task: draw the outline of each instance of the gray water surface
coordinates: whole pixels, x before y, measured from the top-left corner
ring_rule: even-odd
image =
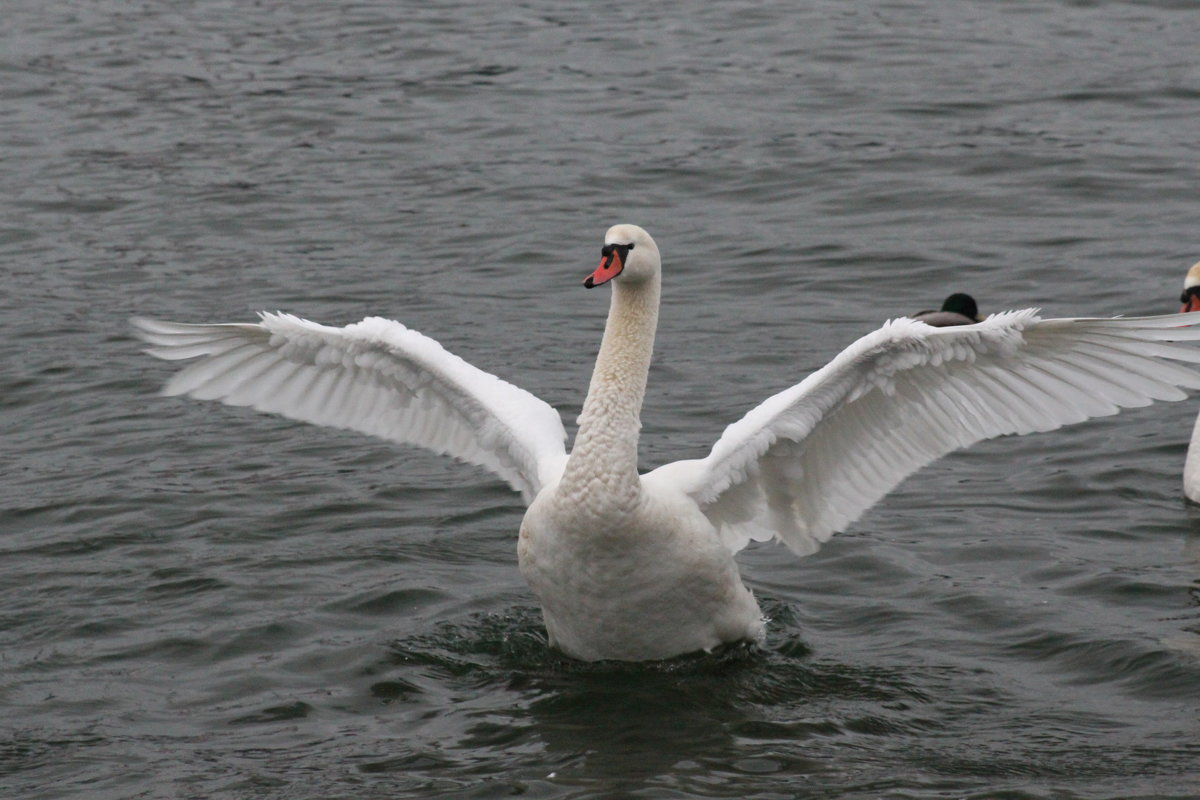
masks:
[[[486,472],[353,434],[155,394],[171,369],[143,355],[126,322],[134,314],[189,321],[251,320],[258,309],[282,309],[333,325],[389,315],[558,407],[573,430],[606,312],[607,293],[581,289],[609,224],[630,220],[652,231],[665,257],[664,307],[644,419],[644,467],[702,454],[725,426],[887,318],[935,305],[952,290],[974,293],[985,311],[1037,305],[1053,316],[1173,312],[1184,269],[1199,258],[1200,17],[1193,2],[1000,1],[617,3],[40,2],[9,0],[0,27],[0,325],[0,796],[16,798],[390,798],[408,797],[1041,798],[1200,797],[1200,514],[1181,501],[1180,469],[1197,402],[1162,405],[1044,435],[988,442],[925,469],[813,557],[798,560],[780,546],[754,546],[739,559],[771,622],[763,650],[650,665],[580,665],[550,651],[514,554],[521,500]]]

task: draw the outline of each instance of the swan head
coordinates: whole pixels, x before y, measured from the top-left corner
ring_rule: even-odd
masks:
[[[1185,278],[1184,289],[1180,299],[1183,305],[1180,312],[1200,310],[1200,263],[1196,263],[1190,268]]]
[[[606,232],[600,265],[582,282],[586,288],[594,288],[620,276],[621,283],[639,283],[650,279],[660,274],[661,264],[659,252],[653,238],[641,227],[630,224],[617,224]]]

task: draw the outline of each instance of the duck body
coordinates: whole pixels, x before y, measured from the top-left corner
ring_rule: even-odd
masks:
[[[964,293],[954,293],[947,298],[939,310],[925,310],[912,315],[912,318],[934,327],[949,327],[974,324],[982,320],[974,298]]]
[[[133,323],[158,358],[190,361],[169,380],[163,393],[214,400],[421,446],[492,470],[528,503],[516,543],[520,570],[541,604],[549,641],[566,654],[584,660],[655,660],[763,638],[764,624],[758,605],[739,574],[734,555],[750,541],[779,540],[798,555],[810,554],[837,531],[844,530],[913,471],[947,453],[989,437],[1044,431],[1158,400],[1183,400],[1181,387],[1200,388],[1200,374],[1180,363],[1200,364],[1200,313],[1141,318],[1042,320],[1035,309],[996,313],[978,323],[939,327],[900,317],[853,342],[824,367],[768,398],[725,429],[705,458],[675,461],[642,475],[638,470],[640,419],[658,320],[662,262],[652,237],[636,225],[616,225],[607,231],[600,264],[583,284],[589,288],[612,284],[609,313],[571,451],[559,413],[540,399],[444,350],[437,342],[394,321],[373,317],[345,327],[325,326],[283,313],[262,313],[258,323],[188,324],[139,319]]]
[[[980,321],[955,312],[937,311],[931,310],[918,313],[912,318],[934,327],[949,327],[973,324]]]

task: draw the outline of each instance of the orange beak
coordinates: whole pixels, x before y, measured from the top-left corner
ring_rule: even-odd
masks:
[[[604,248],[602,252],[602,258],[598,267],[582,282],[586,288],[593,288],[608,282],[620,274],[624,266],[623,259],[629,248],[610,245]]]
[[[1184,302],[1181,308],[1181,313],[1200,310],[1200,298],[1195,294],[1187,293],[1184,298]]]

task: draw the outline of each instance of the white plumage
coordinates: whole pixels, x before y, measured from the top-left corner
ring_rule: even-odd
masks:
[[[1194,424],[1185,461],[1183,476],[1183,484],[1185,496],[1194,503],[1200,503],[1200,414]],[[1191,266],[1185,277],[1184,288],[1180,299],[1182,303],[1181,313],[1200,311],[1200,262]]]
[[[642,228],[618,224],[606,233],[605,259],[586,284],[614,283],[611,309],[571,456],[559,414],[543,401],[445,351],[434,341],[393,321],[373,317],[343,328],[326,327],[290,315],[263,313],[258,324],[191,325],[138,319],[133,322],[156,356],[172,360],[197,358],[169,381],[163,392],[210,399],[422,446],[488,468],[508,482],[528,503],[518,546],[522,572],[541,601],[552,644],[582,659],[655,659],[762,636],[763,625],[757,604],[741,580],[732,556],[749,541],[777,538],[803,556],[854,521],[909,474],[948,452],[987,438],[1049,430],[1130,407],[1186,397],[1181,388],[1200,388],[1200,374],[1178,362],[1200,363],[1198,313],[1141,318],[1040,320],[1035,309],[994,314],[978,324],[936,328],[908,318],[894,320],[850,345],[828,365],[768,399],[726,429],[706,458],[671,463],[644,475],[636,473],[639,418],[657,321],[661,263],[656,245]]]
[[[546,403],[445,351],[437,342],[394,321],[375,317],[343,328],[324,326],[287,314],[263,313],[259,324],[198,325],[139,319],[133,321],[143,339],[154,345],[148,352],[168,361],[201,357],[169,380],[162,393],[217,400],[322,425],[351,429],[400,443],[418,445],[491,469],[530,501],[540,488],[561,471],[566,435],[558,413]]]

